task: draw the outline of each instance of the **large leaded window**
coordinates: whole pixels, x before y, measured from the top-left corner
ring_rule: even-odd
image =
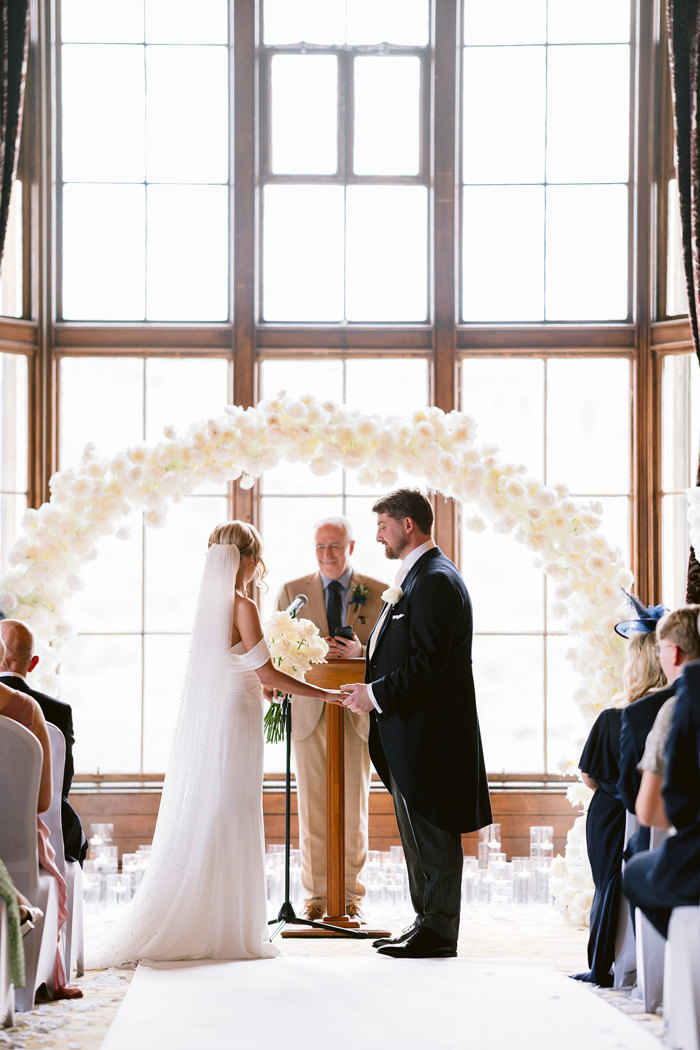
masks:
[[[7,567],[7,553],[17,534],[18,527],[27,505],[28,469],[28,450],[27,446],[28,430],[27,408],[28,404],[28,363],[26,357],[18,354],[0,353],[0,566]]]
[[[101,3],[62,0],[60,67],[60,234],[62,277],[59,288],[59,312],[65,319],[198,321],[226,319],[229,315],[229,77],[228,16],[226,0],[208,0],[198,4],[195,18],[189,5],[158,0]]]
[[[492,322],[626,320],[630,312],[628,246],[631,208],[629,143],[630,75],[630,0],[573,4],[568,0],[516,0],[495,4],[465,0],[464,16],[462,143],[463,215],[462,264],[462,319]]]
[[[263,45],[260,70],[262,122],[260,141],[262,243],[261,316],[267,322],[425,322],[429,312],[429,161],[430,5],[427,0],[405,0],[401,4],[329,1],[321,5],[292,5],[282,0],[261,4]]]
[[[684,489],[694,481],[698,438],[697,362],[678,331],[685,309],[667,78],[645,7],[622,0],[503,0],[200,0],[195,9],[179,0],[41,0],[41,17],[56,28],[55,52],[39,54],[45,81],[25,114],[25,139],[56,144],[43,166],[24,142],[0,281],[0,555],[4,558],[27,504],[46,498],[49,473],[76,462],[88,440],[106,457],[221,410],[228,399],[246,404],[285,391],[383,414],[408,414],[429,404],[473,414],[481,436],[537,479],[567,484],[574,498],[601,500],[606,536],[631,559],[652,600],[681,601],[688,548]],[[313,524],[320,516],[343,511],[356,527],[356,565],[381,579],[392,572],[374,538],[371,504],[378,494],[341,469],[322,478],[296,463],[267,472],[251,492],[233,486],[203,489],[172,506],[162,529],[145,529],[139,517],[105,541],[72,605],[77,634],[62,660],[63,691],[75,708],[78,769],[139,775],[163,771],[178,700],[202,551],[210,528],[227,515],[250,517],[263,531],[269,575],[260,608],[267,614],[282,581],[314,569]],[[475,508],[455,508],[436,498],[438,540],[464,571],[475,609],[474,663],[488,770],[512,776],[554,774],[582,730],[571,696],[576,687],[549,585],[532,556],[507,537],[470,528]],[[654,69],[658,106],[644,82]],[[280,768],[280,755],[269,752],[268,769]]]

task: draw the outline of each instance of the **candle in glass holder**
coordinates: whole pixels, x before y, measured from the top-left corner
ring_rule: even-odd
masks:
[[[532,900],[532,857],[513,857],[513,904],[530,904]]]
[[[553,855],[553,826],[533,826],[530,830],[530,853],[532,858],[543,859],[552,859]]]

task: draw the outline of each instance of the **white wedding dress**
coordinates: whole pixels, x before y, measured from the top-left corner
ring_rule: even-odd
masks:
[[[247,654],[241,642],[229,649],[237,559],[231,545],[217,545],[209,548],[193,635],[189,669],[148,867],[137,893],[113,927],[86,952],[89,967],[101,967],[141,960],[228,959],[272,958],[280,953],[269,940],[266,910],[262,800],[263,766],[263,691],[255,670],[270,658],[264,637]]]

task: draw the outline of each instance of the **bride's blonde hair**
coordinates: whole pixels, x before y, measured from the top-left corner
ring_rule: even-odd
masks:
[[[233,520],[216,526],[209,537],[208,546],[210,547],[215,544],[232,545],[238,548],[241,558],[252,555],[255,563],[255,581],[260,584],[267,572],[262,556],[263,543],[259,533],[253,525],[239,520]]]

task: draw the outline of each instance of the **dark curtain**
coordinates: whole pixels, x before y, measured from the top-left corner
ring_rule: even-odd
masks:
[[[4,249],[12,185],[16,170],[21,124],[28,49],[29,19],[29,0],[0,0],[0,176],[0,260]]]
[[[689,316],[696,355],[700,358],[699,316],[700,312],[700,136],[698,127],[700,37],[700,0],[667,0],[668,38],[674,113],[678,185],[680,205],[684,263],[688,296]],[[689,559],[686,592],[687,602],[700,602],[700,567],[691,548]],[[695,484],[700,485],[700,461]]]

